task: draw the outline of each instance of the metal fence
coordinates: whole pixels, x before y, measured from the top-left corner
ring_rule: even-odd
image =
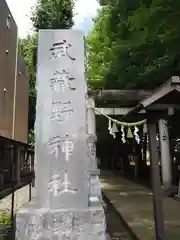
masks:
[[[29,148],[28,144],[16,141],[6,138],[0,136],[0,202],[2,205],[2,209],[0,209],[0,240],[14,239],[14,211],[16,207],[15,204],[15,198],[17,198],[17,193],[22,189],[27,192],[29,202],[31,199],[31,188],[33,184],[34,180],[34,151]]]

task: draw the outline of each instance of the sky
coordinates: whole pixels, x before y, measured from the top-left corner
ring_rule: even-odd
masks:
[[[27,34],[32,32],[32,24],[30,20],[30,17],[31,7],[35,5],[36,4],[36,0],[6,0],[6,1],[17,24],[20,38],[24,38]],[[99,7],[98,1],[94,0],[77,0],[75,7],[75,12],[76,14],[74,18],[75,22],[74,28],[78,29],[83,31],[86,36],[88,32],[91,28],[93,24],[92,18],[96,17],[97,10]],[[89,1],[91,1],[91,4],[89,4]]]

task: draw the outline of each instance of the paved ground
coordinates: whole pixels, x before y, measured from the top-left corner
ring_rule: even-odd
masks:
[[[101,187],[104,194],[114,207],[118,211],[122,217],[140,240],[155,240],[154,229],[153,209],[152,200],[152,193],[146,188],[131,182],[119,176],[115,175],[109,171],[101,171],[101,175],[100,177],[101,183]],[[180,240],[180,202],[177,201],[171,198],[164,198],[163,204],[164,210],[164,215],[166,232],[166,236],[168,240]]]
[[[15,192],[14,201],[14,208],[15,212],[25,204],[29,201],[29,185],[26,186],[20,189]],[[1,200],[0,201],[0,212],[4,211],[8,212],[12,211],[11,210],[12,194],[10,194],[10,195],[6,197]],[[32,188],[32,198],[36,197],[35,196],[35,188]]]
[[[109,171],[101,171],[101,175],[100,177],[101,183],[101,187],[103,192],[106,197],[112,204],[108,204],[108,231],[115,240],[130,240],[131,238],[124,227],[120,218],[117,212],[119,212],[122,217],[140,240],[150,240],[155,239],[154,232],[153,210],[152,201],[152,193],[147,189],[137,184],[131,182],[119,176],[115,175]],[[163,207],[164,205],[164,211],[166,234],[168,240],[180,240],[180,202],[170,198],[164,198]],[[15,212],[24,204],[28,202],[29,198],[29,186],[27,186],[15,192]],[[11,203],[11,194],[9,196],[0,201],[0,211],[1,211],[6,209],[10,211]],[[35,198],[35,187],[32,190],[32,198]],[[115,212],[114,207],[116,210]]]
[[[127,231],[120,218],[113,206],[104,198],[104,201],[107,205],[107,212],[108,210],[107,219],[107,230],[112,239],[113,240],[132,240],[132,239]]]
[[[107,205],[108,214],[107,215],[108,220],[107,225],[108,232],[111,236],[112,240],[132,240],[126,229],[123,224],[119,216],[111,204],[105,199],[104,200]],[[15,192],[15,212],[25,204],[29,201],[29,186],[26,186],[20,189]],[[5,210],[9,212],[10,212],[11,207],[11,203],[12,195],[10,195],[0,201],[0,212]],[[35,197],[35,188],[32,188],[32,199],[36,198]]]

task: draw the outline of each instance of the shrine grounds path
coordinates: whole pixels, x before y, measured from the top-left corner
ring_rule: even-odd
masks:
[[[119,215],[114,208],[107,200],[104,196],[104,199],[103,199],[107,206],[107,225],[107,231],[110,236],[111,236],[111,240],[133,240],[130,235],[128,231],[127,232],[127,227],[123,224],[121,219]]]
[[[107,216],[107,230],[111,237],[111,240],[132,240],[132,239],[127,231],[126,227],[122,224],[121,218],[119,216],[116,211],[111,204],[110,205],[106,198],[104,198],[104,200],[107,205],[107,209],[108,213]],[[29,201],[29,185],[26,186],[20,189],[15,192],[14,207],[15,212],[17,211],[25,204]],[[5,211],[10,213],[11,207],[12,196],[10,193],[10,195],[0,201],[0,214]],[[32,200],[35,199],[36,196],[35,187],[33,187],[31,193]]]
[[[101,170],[100,180],[101,182],[101,187],[104,197],[104,199],[107,204],[108,215],[107,219],[108,223],[108,231],[113,238],[113,240],[130,240],[134,239],[147,240],[155,240],[154,228],[153,209],[152,194],[149,189],[112,173],[111,171],[107,171]],[[167,240],[180,240],[180,202],[174,199],[165,197],[163,201],[164,214],[166,235]],[[29,186],[26,186],[15,192],[15,212],[25,204],[29,201]],[[5,210],[10,212],[11,204],[11,195],[8,196],[0,201],[0,212]],[[35,188],[32,188],[32,199],[36,198],[35,197]],[[128,227],[129,231],[126,231]]]
[[[143,240],[154,240],[155,238],[154,228],[153,209],[152,194],[149,189],[137,184],[127,180],[121,177],[116,175],[110,171],[101,170],[100,178],[102,191],[105,197],[112,205],[121,218],[124,223],[129,228],[129,232],[133,235],[133,238]],[[174,199],[170,198],[164,197],[163,203],[166,235],[166,240],[180,240],[180,202]],[[115,226],[117,224],[114,222]]]

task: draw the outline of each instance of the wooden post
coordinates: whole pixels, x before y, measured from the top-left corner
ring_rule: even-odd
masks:
[[[14,196],[15,198],[14,193],[15,195],[14,191],[15,192],[13,187],[11,202],[11,224],[13,231],[14,229]]]
[[[143,151],[143,159],[145,170],[147,167],[147,155],[146,157],[147,151],[147,134],[145,134],[144,137]]]
[[[163,240],[165,237],[164,221],[163,210],[163,194],[161,186],[159,164],[157,150],[156,131],[156,122],[152,115],[148,113],[148,138],[150,154],[151,170],[152,189],[153,191],[153,202],[154,214],[155,228],[156,240]]]
[[[21,168],[20,170],[21,166],[21,161],[20,148],[15,146],[14,149],[14,155],[15,163],[16,175],[15,173],[16,177],[15,175],[16,181],[18,183],[20,182],[20,178]]]
[[[31,161],[30,159],[31,163],[31,172],[33,173],[32,186],[33,187],[35,187],[35,167],[34,154],[32,150],[30,153],[30,157]]]
[[[10,154],[11,162],[12,172],[11,177],[12,175],[12,180],[13,182],[16,181],[16,164],[14,160],[15,160],[15,152],[14,147],[15,149],[14,145],[10,145]]]

